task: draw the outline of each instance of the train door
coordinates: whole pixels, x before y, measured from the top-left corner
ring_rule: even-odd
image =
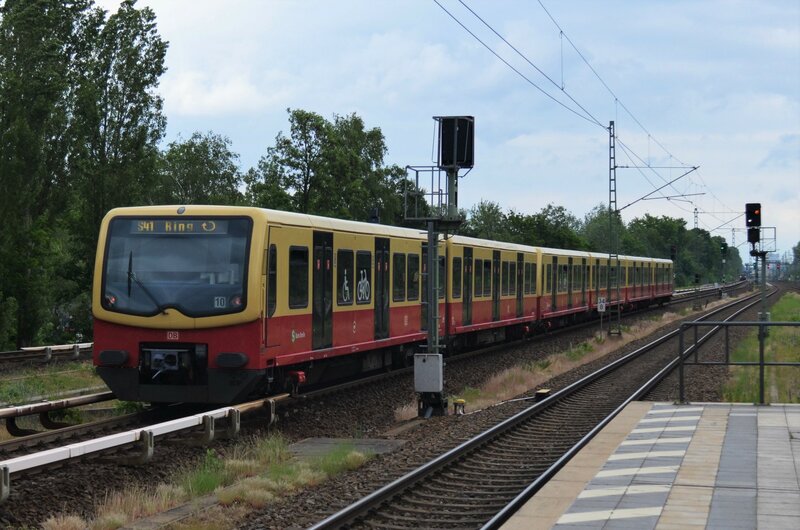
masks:
[[[313,268],[312,341],[312,349],[328,348],[332,346],[332,309],[333,275],[333,234],[329,232],[314,231],[313,236],[314,255]]]
[[[568,258],[567,277],[567,308],[573,308],[573,295],[574,283],[573,279],[574,277],[573,262],[573,258]]]
[[[600,260],[595,258],[595,262],[593,278],[595,290],[595,296],[594,303],[596,306],[597,301],[600,297]]]
[[[556,311],[557,307],[557,296],[558,274],[559,274],[557,257],[553,255],[551,260],[552,266],[551,297],[551,311]]]
[[[473,249],[465,247],[463,251],[464,253],[463,268],[462,311],[462,325],[469,325],[473,322],[471,318],[472,310],[473,260]]]
[[[517,306],[516,317],[522,317],[524,313],[524,306],[523,308],[524,301],[523,297],[524,279],[523,272],[524,274],[524,256],[521,252],[517,254],[516,279],[516,294]]]
[[[492,268],[492,320],[495,321],[499,320],[500,308],[501,266],[500,250],[493,251]]]
[[[582,258],[580,281],[581,283],[581,306],[586,306],[586,295],[589,270],[587,267],[587,260],[584,258]]]
[[[374,328],[375,332],[374,339],[387,339],[389,335],[389,280],[390,276],[389,257],[389,238],[375,238],[375,262],[374,267],[375,273]]]

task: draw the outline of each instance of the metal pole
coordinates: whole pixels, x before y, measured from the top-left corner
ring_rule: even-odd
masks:
[[[457,197],[458,191],[458,167],[450,168],[447,171],[448,184],[447,215],[449,219],[456,219],[458,215]]]
[[[729,326],[724,326],[725,332],[725,361],[726,365],[728,365],[730,361],[729,342]]]
[[[762,269],[761,288],[761,307],[762,309],[760,321],[762,322],[759,326],[759,403],[764,406],[765,402],[764,391],[765,377],[764,354],[765,349],[766,327],[762,324],[767,320],[766,291],[766,252],[762,252],[760,256],[762,261],[761,265]]]
[[[679,403],[685,403],[685,394],[684,371],[684,360],[683,356],[684,346],[684,326],[681,326],[679,336],[679,399]]]
[[[438,307],[438,234],[435,221],[428,221],[428,244],[427,277],[428,281],[427,288],[427,298],[428,310],[427,314],[428,336],[428,353],[434,354],[439,353]]]

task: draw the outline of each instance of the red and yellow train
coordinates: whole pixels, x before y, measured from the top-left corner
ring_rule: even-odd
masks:
[[[155,206],[114,209],[103,219],[95,266],[93,297],[94,331],[94,362],[101,377],[120,399],[137,401],[228,403],[259,395],[405,364],[426,342],[426,233],[418,230],[246,207],[182,206]],[[439,240],[439,333],[449,351],[521,336],[539,329],[589,318],[597,311],[598,299],[605,298],[609,305],[648,305],[668,300],[673,293],[671,260],[621,255],[619,268],[610,266],[607,254],[541,248],[456,236]]]

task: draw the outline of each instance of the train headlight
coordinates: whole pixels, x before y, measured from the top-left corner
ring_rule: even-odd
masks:
[[[106,307],[112,307],[116,304],[117,300],[117,297],[112,294],[108,293],[105,296],[105,303]]]
[[[242,297],[239,295],[235,295],[231,297],[230,301],[230,305],[233,307],[237,307],[237,308],[242,306]]]

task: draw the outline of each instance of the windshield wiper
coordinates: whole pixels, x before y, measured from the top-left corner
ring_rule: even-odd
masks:
[[[144,284],[141,280],[138,279],[132,268],[133,258],[132,250],[129,255],[129,263],[127,275],[127,280],[128,298],[131,294],[132,281],[135,282],[155,305],[158,310],[163,314],[167,314],[166,310],[158,300]]]

